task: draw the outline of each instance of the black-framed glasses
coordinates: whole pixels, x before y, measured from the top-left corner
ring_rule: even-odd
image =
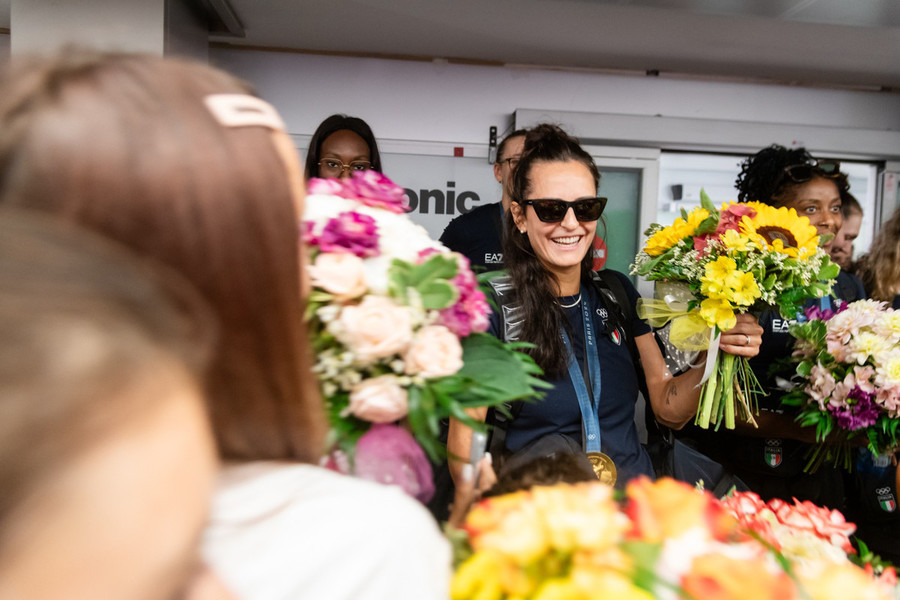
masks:
[[[570,202],[559,199],[541,199],[519,200],[519,204],[532,206],[538,219],[543,222],[554,223],[562,221],[570,208],[574,211],[575,218],[581,222],[597,221],[602,214],[608,199],[604,197],[594,197],[592,198],[583,198]]]
[[[805,183],[816,177],[832,178],[836,178],[841,175],[839,162],[831,160],[824,160],[806,164],[790,165],[784,168],[784,175],[796,183]]]
[[[345,170],[351,172],[360,172],[372,169],[373,167],[371,162],[363,160],[351,161],[348,165],[339,160],[329,158],[321,160],[317,163],[321,172],[341,174]]]
[[[520,157],[516,156],[517,157],[511,157],[505,158],[498,160],[498,163],[506,163],[509,168],[515,168],[520,161]]]

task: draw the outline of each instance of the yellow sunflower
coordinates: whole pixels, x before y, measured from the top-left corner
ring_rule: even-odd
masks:
[[[768,205],[756,202],[747,203],[757,211],[755,216],[744,216],[741,221],[741,233],[753,240],[757,241],[763,247],[769,250],[804,260],[815,254],[818,248],[819,240],[816,228],[811,225],[806,217],[799,216],[794,209],[785,207],[776,208]]]
[[[671,226],[662,229],[653,234],[648,240],[645,245],[645,253],[651,256],[656,256],[662,254],[685,238],[694,235],[698,227],[705,219],[709,217],[709,212],[701,208],[697,208],[690,212],[686,221],[682,217],[677,218]]]

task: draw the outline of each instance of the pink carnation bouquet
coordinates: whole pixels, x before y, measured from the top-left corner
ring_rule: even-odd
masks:
[[[312,287],[307,311],[316,359],[315,369],[330,417],[332,447],[343,452],[347,470],[354,470],[356,446],[375,447],[359,441],[376,424],[400,424],[409,429],[415,440],[433,460],[442,457],[439,421],[451,416],[483,429],[465,414],[465,409],[495,405],[536,395],[540,387],[539,370],[528,356],[486,334],[489,306],[464,256],[448,250],[407,217],[404,191],[382,174],[369,170],[343,180],[311,179],[301,224],[301,240],[309,249],[308,275]],[[381,441],[391,436],[391,428],[379,427],[377,433]],[[394,431],[398,444],[405,433]]]
[[[887,308],[886,303],[870,300],[862,300],[830,310],[807,309],[805,322],[793,324],[790,330],[796,339],[792,362],[795,368],[793,389],[782,398],[783,404],[800,409],[796,420],[805,426],[815,427],[819,444],[811,454],[807,469],[814,470],[827,458],[849,469],[851,464],[850,444],[866,445],[875,455],[895,451],[898,447],[898,429],[900,418],[900,312]]]

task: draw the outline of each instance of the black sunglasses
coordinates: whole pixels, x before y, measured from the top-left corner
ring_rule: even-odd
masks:
[[[809,181],[815,177],[821,177],[833,179],[840,176],[840,165],[839,161],[824,160],[808,164],[791,165],[784,168],[784,174],[795,183],[804,183]]]
[[[602,214],[608,199],[604,197],[594,197],[592,198],[584,198],[569,202],[559,199],[544,199],[518,200],[519,204],[532,206],[538,219],[543,222],[555,223],[563,220],[569,208],[573,209],[576,219],[581,222],[597,221]]]

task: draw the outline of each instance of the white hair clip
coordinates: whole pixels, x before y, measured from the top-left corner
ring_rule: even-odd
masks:
[[[279,131],[285,131],[286,127],[282,119],[272,105],[256,97],[246,94],[213,94],[205,97],[204,102],[212,114],[221,125],[228,127],[239,127],[260,126]]]

